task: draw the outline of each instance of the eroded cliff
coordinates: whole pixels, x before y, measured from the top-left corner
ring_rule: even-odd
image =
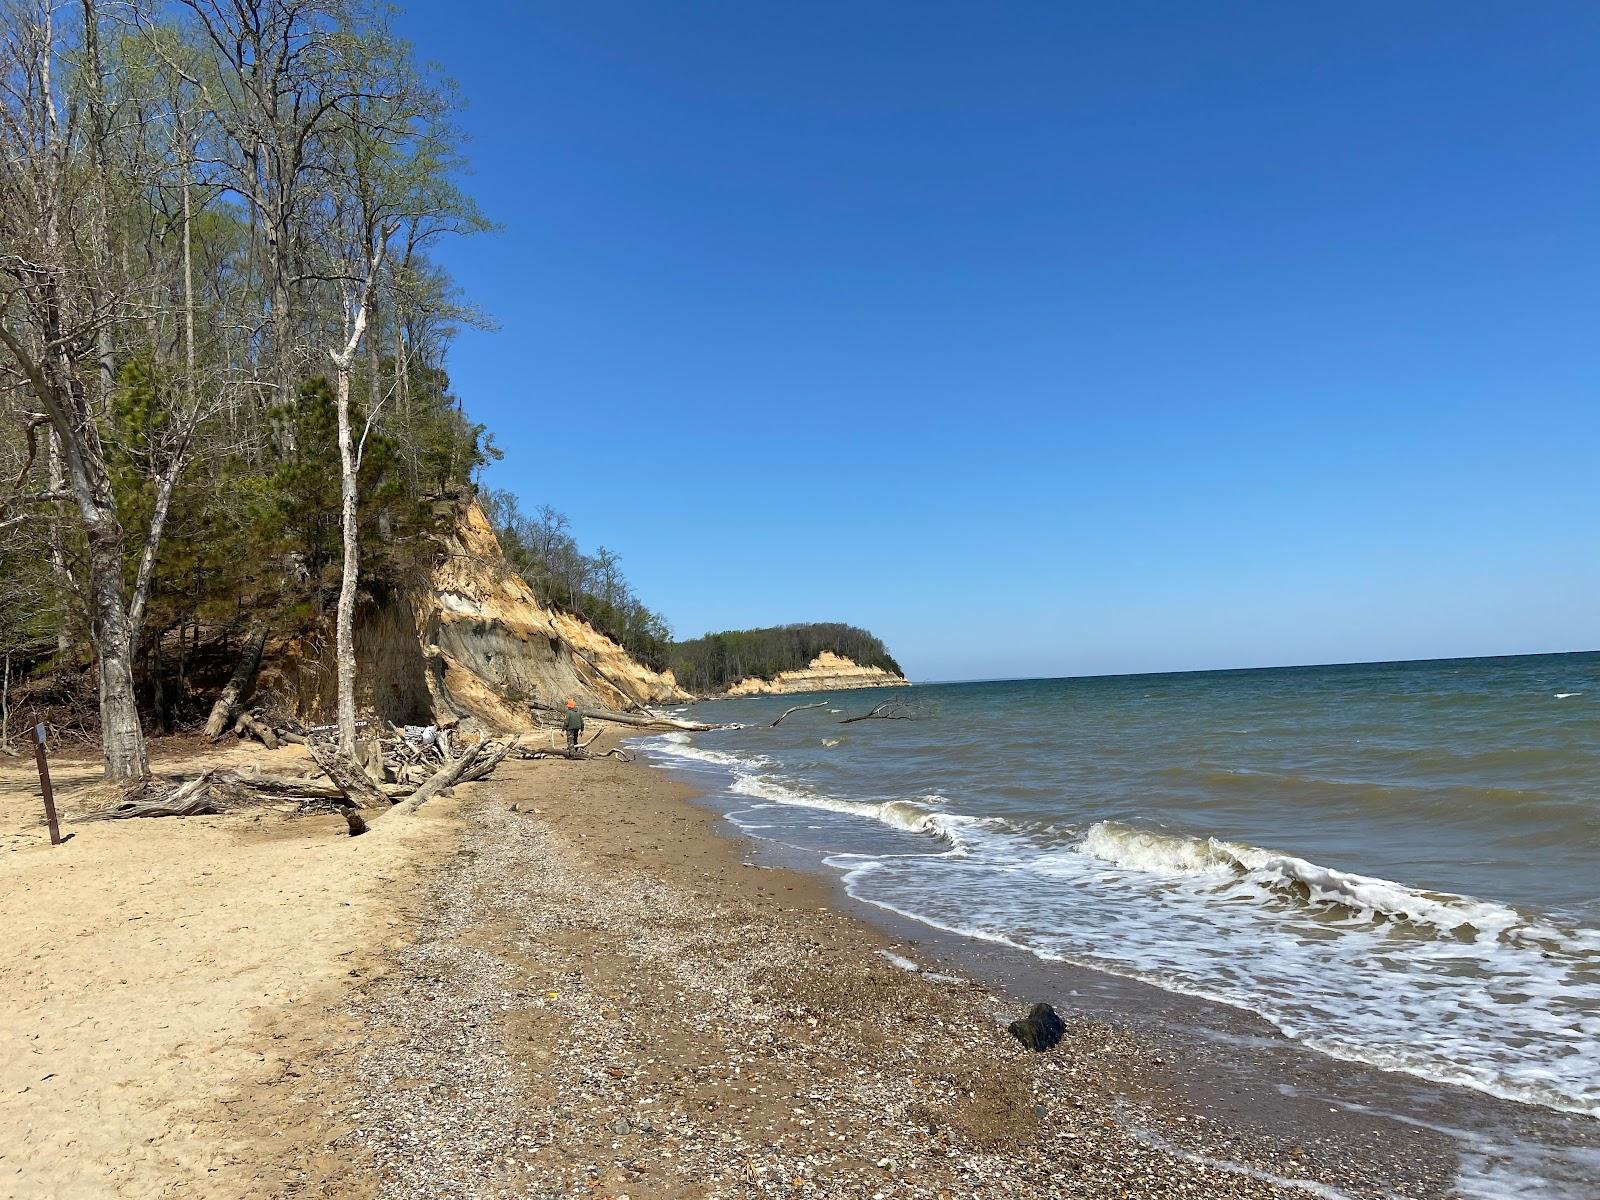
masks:
[[[829,651],[822,651],[804,668],[783,672],[770,679],[746,678],[728,689],[725,695],[732,696],[768,695],[883,687],[908,686],[908,681],[899,675],[879,667],[867,667]]]
[[[575,616],[546,607],[506,561],[488,519],[475,501],[441,501],[438,506],[439,532],[431,571],[409,585],[369,590],[357,611],[356,647],[359,708],[385,720],[413,724],[471,721],[499,731],[526,730],[538,724],[534,704],[557,707],[570,695],[584,706],[631,710],[645,704],[691,700],[669,671],[661,674],[632,659],[622,647]],[[256,690],[276,694],[283,706],[311,719],[332,719],[334,692],[333,648],[315,638],[275,643]]]

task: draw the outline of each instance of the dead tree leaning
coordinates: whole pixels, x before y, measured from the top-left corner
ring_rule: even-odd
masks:
[[[214,740],[219,739],[229,727],[235,712],[248,696],[258,672],[268,633],[266,624],[259,624],[251,631],[232,675],[213,706],[205,730],[206,736]]]

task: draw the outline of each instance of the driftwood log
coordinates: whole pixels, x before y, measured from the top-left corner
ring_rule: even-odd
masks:
[[[233,727],[234,731],[241,739],[252,738],[258,741],[268,749],[279,749],[280,738],[277,732],[263,721],[253,712],[246,710],[239,712]]]
[[[108,808],[85,814],[81,821],[96,821],[166,816],[186,816],[214,814],[222,811],[220,803],[211,793],[209,772],[193,780],[185,782],[169,793],[152,795],[143,785],[137,785],[129,790],[118,803]]]
[[[258,672],[268,633],[266,624],[257,624],[248,636],[233,674],[214,704],[205,727],[205,735],[213,740],[220,738],[229,727],[237,708],[248,696]]]
[[[538,760],[553,758],[560,758],[572,761],[595,760],[610,757],[614,757],[624,762],[633,762],[634,758],[621,749],[614,747],[597,754],[590,754],[589,747],[603,735],[596,733],[587,741],[568,748],[554,749],[542,749],[522,752],[521,757]]]
[[[814,703],[794,706],[786,710],[770,724],[769,728],[775,728],[784,720],[795,712],[827,706],[828,701],[819,701]]]
[[[661,715],[647,709],[638,714],[617,712],[612,710],[593,708],[583,708],[579,710],[585,718],[643,728],[666,728],[694,732],[703,732],[726,728],[724,725],[685,721]],[[559,714],[565,711],[554,706],[534,701],[530,706],[537,710]]]
[[[344,791],[324,780],[306,777],[247,774],[220,768],[205,771],[196,778],[180,782],[165,790],[144,780],[129,787],[115,805],[86,814],[82,820],[91,821],[166,816],[189,816],[219,813],[257,805],[288,802],[304,804],[334,804],[346,809],[350,803]]]
[[[584,746],[570,749],[541,749],[528,754],[528,758],[538,760],[558,758],[574,761],[593,761],[613,757],[624,762],[633,762],[635,757],[616,747],[594,754],[589,753]]]
[[[895,720],[910,719],[910,714],[899,711],[901,705],[897,702],[886,702],[876,706],[867,713],[845,718],[839,723],[844,724],[853,723],[872,719]]]
[[[518,745],[516,737],[500,743],[486,740],[473,745],[428,776],[419,787],[374,782],[368,772],[325,743],[310,742],[307,749],[325,778],[269,775],[214,768],[163,791],[141,782],[123,791],[117,803],[81,818],[89,821],[221,813],[255,805],[290,802],[335,805],[345,818],[352,837],[368,831],[367,813],[409,813],[450,786],[487,778]]]
[[[310,743],[306,749],[318,766],[346,798],[352,808],[359,810],[366,808],[387,808],[391,798],[363,769],[343,756],[331,745]]]

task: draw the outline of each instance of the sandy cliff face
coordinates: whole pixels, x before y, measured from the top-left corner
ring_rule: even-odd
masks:
[[[475,721],[495,730],[526,730],[537,724],[530,703],[559,706],[569,695],[586,707],[633,709],[642,704],[690,700],[671,673],[658,673],[630,658],[623,648],[576,617],[546,608],[507,563],[482,508],[474,502],[440,502],[442,533],[432,572],[412,585],[367,597],[358,610],[356,635],[358,703],[363,710],[397,723],[434,723],[453,720]],[[285,705],[312,719],[333,719],[334,677],[332,647],[301,643],[277,647],[256,690],[276,692]]]
[[[417,630],[430,666],[430,685],[436,706],[458,717],[470,716],[501,729],[528,726],[528,701],[556,705],[569,695],[584,705],[628,709],[644,704],[689,699],[670,673],[658,673],[630,658],[620,646],[578,618],[543,607],[525,581],[510,569],[482,509],[474,502],[467,506],[447,536],[429,587],[413,600]]]
[[[746,678],[724,693],[729,696],[765,695],[897,686],[908,686],[907,679],[879,667],[864,667],[847,658],[823,650],[806,668],[781,673],[772,679]]]

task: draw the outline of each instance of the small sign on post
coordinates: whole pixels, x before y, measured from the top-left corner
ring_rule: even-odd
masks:
[[[45,751],[46,732],[44,724],[41,722],[35,725],[35,750],[46,819],[52,845],[60,845],[61,839]]]

